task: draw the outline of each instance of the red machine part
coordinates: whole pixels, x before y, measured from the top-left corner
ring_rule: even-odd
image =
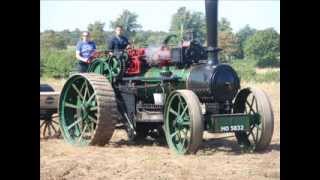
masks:
[[[159,65],[160,67],[169,66],[171,63],[170,59],[164,59],[160,61]]]
[[[145,54],[145,50],[144,48],[140,48],[138,49],[130,49],[129,48],[128,53],[130,64],[126,72],[127,75],[137,75],[141,73],[141,59]]]

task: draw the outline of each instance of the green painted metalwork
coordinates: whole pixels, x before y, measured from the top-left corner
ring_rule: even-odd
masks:
[[[259,114],[226,114],[222,115],[211,115],[211,117],[207,122],[207,130],[211,132],[229,132],[242,131],[246,131],[250,130],[250,125],[253,124],[259,123],[260,119],[260,118]]]
[[[143,97],[145,98],[143,99],[152,99],[153,97],[153,93],[163,93],[164,91],[168,92],[172,92],[173,90],[182,89],[186,89],[186,81],[190,73],[190,70],[185,68],[183,69],[178,69],[174,66],[168,66],[167,72],[168,70],[172,72],[172,76],[176,76],[179,77],[179,80],[170,82],[169,84],[164,84],[164,89],[163,89],[159,86],[160,87],[156,87],[141,89],[138,90],[138,96]],[[145,73],[141,75],[147,79],[143,81],[147,84],[160,84],[160,81],[156,79],[162,76],[160,73],[164,70],[158,67],[152,67]]]
[[[190,125],[191,121],[189,113],[188,106],[184,98],[178,93],[176,93],[171,96],[166,108],[168,108],[165,115],[166,121],[165,120],[165,124],[167,131],[164,133],[166,133],[167,141],[169,145],[169,147],[179,154],[184,154],[186,153],[188,149],[188,145],[190,144],[191,134]]]
[[[165,66],[161,68],[161,70],[160,74],[166,76],[171,76],[172,74],[172,73],[169,68],[169,66]]]
[[[76,145],[88,145],[90,141],[92,135],[96,127],[97,119],[96,115],[97,109],[97,104],[94,91],[92,87],[88,81],[83,77],[79,75],[75,75],[68,80],[63,88],[62,93],[60,98],[59,113],[60,118],[59,118],[61,130],[64,137],[67,142]]]
[[[181,78],[179,81],[180,82],[184,82],[184,85],[190,73],[190,70],[186,68],[179,69],[174,66],[168,66],[167,69],[168,67],[167,71],[171,71],[173,75],[174,75]],[[151,67],[144,75],[144,77],[161,77],[161,76],[160,72],[164,70],[158,67]],[[153,81],[156,82],[160,82],[158,81]]]
[[[121,73],[121,64],[119,60],[114,56],[108,56],[106,57],[102,57],[97,59],[89,66],[88,71],[88,72],[92,72],[105,75],[108,79],[110,81],[111,81]]]

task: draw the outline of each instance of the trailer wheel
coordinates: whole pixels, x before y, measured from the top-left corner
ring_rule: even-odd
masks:
[[[59,138],[61,134],[59,127],[59,123],[57,121],[58,115],[52,112],[46,112],[45,114],[41,115],[40,116],[40,138],[44,139],[55,138]],[[53,87],[48,84],[40,84],[40,93],[43,92],[53,92],[55,91]]]
[[[200,103],[198,98],[192,91],[188,90],[177,90],[172,92],[167,101],[165,107],[165,116],[164,114],[165,122],[165,133],[168,144],[170,148],[179,154],[187,154],[196,153],[200,145],[201,145],[204,125],[203,120],[203,116],[201,110]]]
[[[65,84],[61,93],[59,104],[60,127],[64,138],[68,143],[75,145],[97,145],[102,146],[106,144],[110,139],[112,137],[117,119],[120,115],[117,109],[115,94],[110,82],[102,75],[91,73],[84,73],[80,74],[75,74],[71,76]]]
[[[58,115],[56,114],[49,114],[41,119],[40,120],[40,133],[42,129],[42,137],[40,134],[40,138],[46,139],[53,138],[59,138],[61,134],[59,127],[59,123],[56,121],[58,117]]]
[[[259,114],[259,120],[255,122],[251,122],[250,125],[251,127],[249,131],[236,132],[235,135],[240,146],[246,149],[254,151],[258,151],[265,150],[269,145],[271,141],[273,133],[274,125],[274,117],[272,107],[269,99],[267,95],[263,90],[257,89],[246,88],[241,90],[238,94],[234,104],[234,113],[257,114]]]

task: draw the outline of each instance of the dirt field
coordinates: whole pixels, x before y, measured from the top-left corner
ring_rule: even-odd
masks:
[[[233,134],[204,134],[204,141],[200,149],[196,155],[179,156],[172,153],[164,143],[164,145],[157,140],[147,140],[134,144],[129,144],[124,130],[116,130],[109,144],[103,147],[74,147],[66,143],[61,139],[40,140],[41,146],[41,179],[45,180],[50,179],[71,179],[84,180],[99,179],[103,180],[114,179],[136,179],[159,180],[191,179],[216,180],[249,180],[280,179],[280,83],[269,83],[267,84],[251,84],[252,86],[261,88],[267,92],[271,99],[275,115],[275,124],[272,142],[268,150],[262,153],[241,153]],[[61,82],[56,82],[50,81],[49,83],[54,85],[58,91],[61,89]]]

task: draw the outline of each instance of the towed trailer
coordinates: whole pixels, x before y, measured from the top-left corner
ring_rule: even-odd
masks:
[[[58,105],[60,93],[54,90],[50,85],[46,84],[40,84],[40,133],[42,130],[41,137],[45,139],[54,137],[58,137],[60,136],[59,123],[57,119],[58,117],[57,110],[58,112]]]

